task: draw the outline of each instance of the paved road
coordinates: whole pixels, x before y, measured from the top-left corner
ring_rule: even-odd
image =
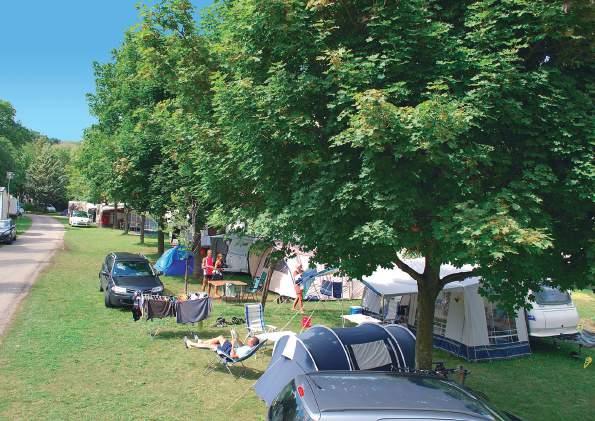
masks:
[[[63,247],[64,225],[49,216],[29,215],[32,219],[32,225],[29,230],[18,236],[17,240],[11,245],[0,245],[0,338],[7,328],[22,299],[26,296],[30,288],[43,268],[50,262],[55,251]]]

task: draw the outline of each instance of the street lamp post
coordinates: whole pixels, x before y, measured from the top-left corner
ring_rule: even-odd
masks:
[[[6,173],[6,177],[8,181],[7,187],[8,199],[8,209],[7,216],[11,215],[10,214],[10,198],[11,200],[10,191],[10,182],[11,180],[14,176],[14,172],[9,171]]]

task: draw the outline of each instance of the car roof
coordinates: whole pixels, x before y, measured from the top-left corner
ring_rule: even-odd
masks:
[[[450,414],[457,413],[481,419],[493,419],[499,416],[468,391],[455,383],[435,376],[366,371],[334,372],[327,371],[307,374],[296,377],[295,384],[307,381],[314,393],[319,412],[346,411],[365,411],[369,410],[386,411],[426,412]]]
[[[137,261],[147,261],[146,257],[142,256],[143,255],[127,252],[114,252],[110,253],[114,256],[116,260]]]

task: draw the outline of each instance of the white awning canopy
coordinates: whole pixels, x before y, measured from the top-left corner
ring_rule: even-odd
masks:
[[[385,296],[392,296],[410,294],[414,294],[418,292],[417,282],[406,273],[395,266],[392,268],[379,268],[369,276],[364,277],[362,281],[366,286],[378,294]],[[442,277],[455,273],[472,270],[474,266],[466,265],[460,268],[447,264],[441,266],[440,275]],[[479,277],[473,277],[460,281],[452,282],[446,285],[445,289],[463,288],[467,286],[478,284],[480,279]],[[422,257],[415,259],[408,259],[404,262],[417,272],[422,273],[424,268],[425,261]]]

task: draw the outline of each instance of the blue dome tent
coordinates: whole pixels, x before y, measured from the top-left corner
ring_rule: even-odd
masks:
[[[268,368],[255,385],[256,394],[269,405],[286,384],[298,375],[319,371],[340,370],[364,370],[387,371],[415,369],[415,337],[409,329],[400,325],[384,325],[365,323],[359,326],[350,328],[330,328],[318,325],[311,328],[298,335],[285,335],[276,342]]]
[[[157,261],[154,266],[158,270],[169,276],[184,275],[186,270],[186,260],[188,260],[188,274],[192,274],[193,264],[193,255],[183,247],[179,246],[175,246],[164,253]]]

